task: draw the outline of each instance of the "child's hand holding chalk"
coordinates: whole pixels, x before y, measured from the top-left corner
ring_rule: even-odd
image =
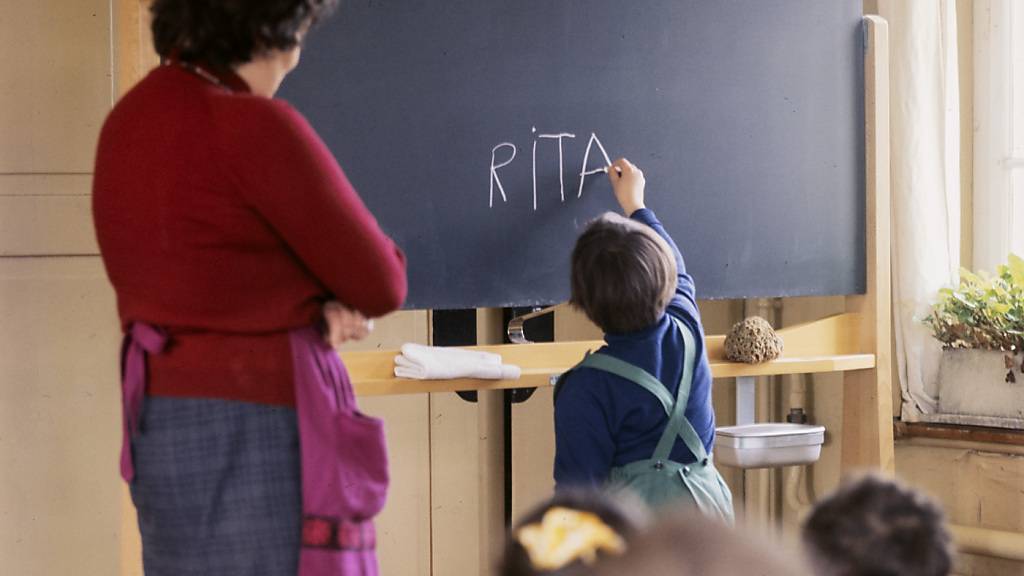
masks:
[[[641,170],[624,158],[616,159],[610,166],[604,168],[608,175],[615,195],[624,214],[628,217],[636,211],[645,207],[644,200],[645,178]]]

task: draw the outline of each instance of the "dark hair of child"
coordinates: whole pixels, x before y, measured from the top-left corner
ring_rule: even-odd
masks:
[[[951,537],[945,525],[944,514],[934,502],[919,492],[890,479],[868,475],[845,485],[817,505],[803,526],[803,539],[812,563],[821,576],[946,576],[952,568]]]
[[[665,311],[676,287],[677,271],[672,251],[662,238],[649,227],[613,213],[606,213],[591,223],[577,240],[571,259],[571,303],[584,312],[589,319],[607,333],[627,333],[643,329],[657,322]]]
[[[646,521],[646,514],[640,503],[617,497],[595,489],[581,489],[561,490],[551,498],[539,505],[517,522],[510,532],[499,569],[500,576],[578,576],[589,574],[595,563],[600,563],[604,558],[622,553],[629,542]],[[566,535],[566,541],[584,541],[584,546],[550,550],[538,550],[540,543],[557,549],[554,542],[536,542],[541,533]],[[584,518],[583,526],[551,526],[559,520],[559,514]],[[540,558],[541,552],[546,552],[547,558]]]

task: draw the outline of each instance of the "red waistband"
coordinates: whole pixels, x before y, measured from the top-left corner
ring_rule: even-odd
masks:
[[[249,335],[214,333],[191,333],[172,336],[170,344],[163,354],[150,356],[147,394],[155,396],[214,398],[290,406],[295,406],[293,374],[289,336],[286,332],[261,335]]]

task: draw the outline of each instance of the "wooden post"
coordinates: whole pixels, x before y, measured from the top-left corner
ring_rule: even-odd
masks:
[[[149,13],[150,0],[119,0],[113,4],[114,14],[114,45],[115,75],[114,82],[116,98],[120,98],[151,69],[159,64],[159,59],[152,45],[152,38],[149,29],[150,20]]]
[[[113,28],[114,88],[115,99],[119,99],[147,73],[150,69],[158,64],[159,60],[153,48],[149,28],[149,0],[118,0],[112,4],[114,30]],[[121,510],[120,561],[120,576],[142,576],[142,553],[136,513],[127,484],[122,487]]]
[[[874,369],[844,372],[841,468],[843,473],[862,468],[878,469],[887,473],[894,472],[891,380],[890,181],[889,90],[888,31],[886,20],[876,16],[865,16],[864,23],[866,48],[864,65],[865,81],[866,229],[866,264],[867,286],[865,295],[847,297],[847,311],[857,313],[859,338],[858,350],[876,355]]]

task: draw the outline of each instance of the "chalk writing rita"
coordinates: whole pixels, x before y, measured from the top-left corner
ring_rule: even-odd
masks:
[[[559,193],[561,202],[565,203],[565,166],[564,139],[575,139],[575,134],[565,132],[545,134],[538,134],[535,126],[530,131],[535,135],[532,145],[532,190],[533,210],[537,211],[537,149],[539,140],[556,140],[558,145]],[[496,187],[503,202],[508,203],[509,199],[498,171],[512,163],[517,153],[517,146],[510,142],[502,142],[492,148],[490,171],[489,207],[494,208],[494,192]],[[608,153],[596,134],[592,132],[585,151],[579,173],[579,185],[576,198],[581,198],[586,177],[605,172],[611,161]],[[588,168],[592,148],[596,145],[605,163],[595,168]],[[505,159],[499,160],[499,156],[507,156]],[[511,151],[502,151],[505,147]]]

